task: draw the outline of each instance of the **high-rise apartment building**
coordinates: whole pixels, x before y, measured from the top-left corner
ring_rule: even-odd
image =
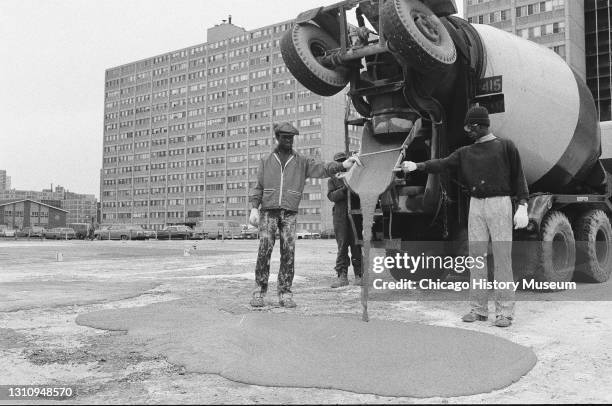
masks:
[[[231,19],[208,30],[207,42],[106,70],[104,121],[103,163],[100,189],[101,223],[133,223],[157,230],[167,224],[196,224],[202,221],[234,220],[242,224],[247,222],[249,210],[248,195],[255,183],[259,159],[270,153],[274,146],[272,123],[280,121],[290,121],[300,130],[293,147],[300,153],[329,161],[334,153],[345,149],[344,120],[346,102],[344,93],[324,98],[312,93],[297,83],[285,66],[280,51],[280,39],[292,22],[284,22],[249,31],[232,24]],[[299,210],[298,229],[321,230],[332,226],[331,205],[326,198],[327,180],[309,179],[306,185]],[[350,149],[359,149],[357,129],[351,128]]]
[[[10,190],[11,186],[11,177],[6,175],[7,174],[6,170],[0,170],[0,192]]]
[[[600,121],[607,121],[612,120],[611,91],[612,85],[612,0],[585,0],[586,58],[586,68],[587,84],[592,92],[596,102],[600,116]]]
[[[526,0],[464,0],[465,17],[470,23],[487,24],[533,41],[551,49],[563,57],[570,66],[585,80],[586,73],[584,54],[584,9],[582,1],[570,0],[548,0],[544,1]]]
[[[569,65],[586,81],[595,99],[600,117],[600,121],[612,120],[612,115],[610,91],[612,79],[611,61],[612,49],[611,40],[612,0],[548,0],[544,1],[524,0],[464,0],[465,17],[472,23],[488,24],[531,40],[552,49],[564,58]]]

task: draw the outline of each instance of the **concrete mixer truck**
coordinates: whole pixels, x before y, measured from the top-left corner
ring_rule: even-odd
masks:
[[[456,149],[469,143],[463,122],[467,109],[474,104],[484,105],[490,111],[492,133],[512,140],[518,148],[531,193],[528,206],[529,222],[527,229],[515,231],[515,242],[531,242],[529,250],[515,250],[515,277],[557,282],[570,281],[576,275],[598,283],[608,280],[612,266],[611,190],[609,176],[600,162],[600,130],[594,101],[584,81],[554,52],[535,43],[486,25],[471,24],[457,16],[454,0],[347,0],[342,2],[302,12],[281,40],[281,54],[288,69],[301,84],[316,94],[330,97],[349,86],[348,97],[359,117],[346,117],[345,125],[363,125],[361,151],[362,161],[376,173],[377,181],[368,185],[371,190],[380,187],[371,236],[372,240],[392,253],[408,241],[466,241],[468,195],[456,174],[433,175],[416,172],[406,175],[392,171],[403,160],[422,161],[446,156]],[[353,190],[359,189],[360,178],[347,176],[345,180]],[[354,11],[357,24],[349,24],[346,17]],[[359,215],[359,209],[351,208],[351,215]]]

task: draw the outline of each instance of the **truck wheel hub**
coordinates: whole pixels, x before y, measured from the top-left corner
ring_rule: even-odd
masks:
[[[427,39],[436,44],[440,42],[440,35],[437,29],[435,24],[432,20],[431,17],[423,13],[415,13],[413,16],[414,21],[416,26],[419,30]]]

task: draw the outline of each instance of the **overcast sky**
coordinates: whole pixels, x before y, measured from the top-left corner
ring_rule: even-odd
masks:
[[[104,73],[106,69],[174,50],[206,42],[206,29],[219,23],[231,13],[234,24],[249,30],[296,17],[298,13],[315,7],[334,4],[337,0],[227,0],[221,1],[191,0],[0,0],[0,87],[2,94],[0,105],[0,169],[5,169],[12,178],[12,187],[18,189],[39,190],[60,184],[74,192],[99,195],[99,172],[102,162],[104,86]],[[459,0],[457,6],[462,7],[463,0]]]

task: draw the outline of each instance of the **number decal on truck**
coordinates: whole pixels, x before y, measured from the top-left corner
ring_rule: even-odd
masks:
[[[479,80],[477,89],[476,94],[477,96],[484,95],[499,93],[503,92],[502,80],[502,76],[495,76],[493,77],[483,78]]]

